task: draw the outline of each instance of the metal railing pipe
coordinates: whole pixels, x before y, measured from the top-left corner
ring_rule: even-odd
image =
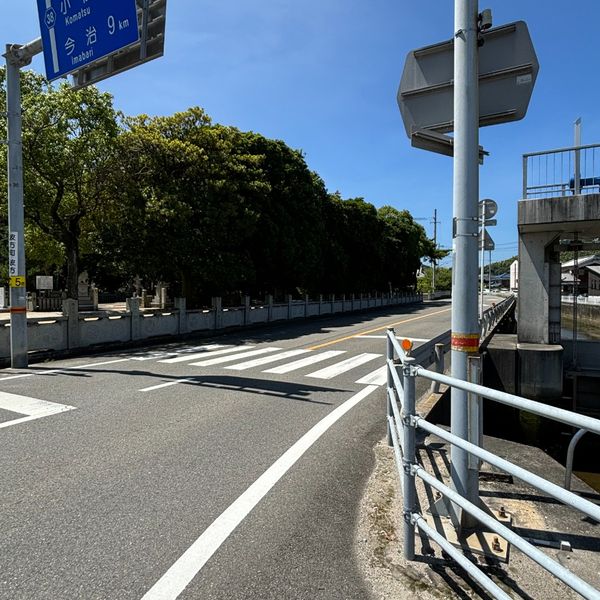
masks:
[[[568,447],[567,454],[565,469],[565,482],[564,487],[566,490],[570,490],[571,486],[572,471],[573,465],[575,447],[583,436],[588,432],[584,429],[580,429],[573,437],[570,442]]]
[[[415,474],[432,487],[443,494],[466,511],[475,516],[479,522],[500,535],[508,542],[513,545],[572,589],[576,591],[588,600],[600,600],[600,592],[528,542],[479,508],[473,505],[449,487],[439,481],[433,476],[426,472],[421,466],[416,465],[413,469]]]
[[[524,398],[475,384],[434,372],[420,366],[416,366],[417,374],[419,376],[470,392],[477,394],[494,401],[522,410],[576,427],[586,429],[600,435],[600,420]]]
[[[398,472],[400,476],[399,478],[400,486],[401,491],[403,491],[403,468],[401,447],[399,434],[397,430],[390,421],[394,421],[392,417],[389,417],[388,420],[393,441],[393,447],[395,460]]]
[[[416,509],[416,492],[415,477],[412,469],[416,462],[416,430],[411,424],[411,420],[415,417],[416,401],[415,376],[414,372],[413,359],[407,358],[403,368],[403,384],[404,392],[402,410],[403,436],[403,499],[404,533],[403,547],[404,557],[408,560],[414,560],[415,554],[415,526],[410,517]]]
[[[387,385],[388,389],[387,408],[388,427],[387,432],[387,442],[388,446],[392,446],[393,442],[390,428],[389,427],[389,420],[392,415],[392,411],[391,400],[389,390],[393,385],[392,371],[388,366],[387,373]],[[386,358],[393,361],[394,351],[392,340],[395,336],[394,329],[392,328],[387,329],[386,348]]]
[[[391,373],[393,383],[393,387],[397,390],[398,394],[401,394],[403,390],[403,384],[397,372],[396,368],[398,365],[388,358],[387,364],[388,368],[388,375]]]
[[[397,355],[403,363],[407,356],[405,352],[396,338],[394,334],[390,334],[390,329],[387,332],[387,337],[391,342],[394,349]]]
[[[507,594],[490,578],[468,559],[432,527],[428,525],[424,518],[418,514],[413,514],[413,520],[418,528],[422,530],[425,534],[440,546],[445,553],[446,553],[464,569],[470,577],[474,579],[481,587],[492,594],[495,599],[502,600],[511,600],[511,596]]]
[[[593,503],[527,470],[501,458],[494,454],[478,446],[451,434],[445,430],[430,423],[418,415],[414,420],[414,425],[476,456],[492,465],[497,467],[553,497],[566,505],[573,507],[600,523],[600,506]]]
[[[388,388],[388,402],[391,406],[392,411],[392,415],[388,416],[388,425],[390,422],[394,422],[396,430],[399,440],[403,439],[400,437],[402,434],[399,428],[402,423],[400,412],[396,401],[394,388]],[[393,430],[387,430],[390,432],[390,436],[392,436]],[[401,444],[401,448],[403,451],[403,447]]]

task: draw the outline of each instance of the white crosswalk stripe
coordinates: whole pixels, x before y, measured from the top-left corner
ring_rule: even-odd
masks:
[[[275,347],[267,347],[261,349],[253,350],[216,358],[209,359],[202,361],[191,363],[190,364],[194,366],[210,366],[247,358],[247,357],[260,355],[281,350],[283,348]]]
[[[309,352],[309,350],[301,349],[295,349],[297,350],[292,350],[281,353],[247,361],[234,365],[227,366],[226,369],[237,370],[245,370],[273,362],[279,361],[288,358]]]
[[[385,366],[379,368],[363,377],[354,383],[360,384],[371,385],[376,385],[380,386],[385,384],[387,381],[387,366],[383,365]]]
[[[20,414],[24,416],[0,423],[0,428],[4,428],[25,422],[67,411],[74,410],[75,407],[24,396],[4,392],[0,392],[0,409]]]
[[[363,353],[345,360],[320,370],[314,372],[307,375],[308,377],[320,379],[330,379],[348,371],[356,367],[381,357],[381,354]]]
[[[306,367],[311,365],[345,353],[347,351],[336,351],[332,350],[312,355],[302,359],[263,371],[265,373],[283,374]]]
[[[235,352],[240,350],[240,347],[228,347],[224,345],[215,344],[202,347],[204,351],[187,354],[181,354],[173,358],[160,360],[157,362],[172,364],[182,362],[187,362],[201,358],[205,358],[208,352],[211,357],[214,356]],[[247,348],[251,348],[254,346],[250,346]]]

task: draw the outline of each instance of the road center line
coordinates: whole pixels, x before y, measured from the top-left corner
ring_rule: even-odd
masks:
[[[388,329],[395,326],[410,322],[427,318],[436,315],[451,311],[451,307],[449,308],[406,319],[369,330],[363,332],[350,335],[317,345],[308,347],[308,350],[315,350],[319,349],[364,335],[369,334]]]
[[[178,384],[192,382],[196,381],[196,378],[188,378],[184,379],[179,379],[174,381],[170,381],[165,383],[152,386],[138,390],[140,392],[146,392],[173,386]]]
[[[175,600],[182,592],[229,536],[261,500],[303,455],[326,431],[355,406],[379,387],[372,385],[364,388],[330,413],[313,427],[292,446],[213,522],[141,599],[144,600]]]

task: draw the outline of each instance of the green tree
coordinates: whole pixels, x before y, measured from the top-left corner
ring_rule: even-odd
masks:
[[[21,73],[23,102],[23,144],[25,215],[28,226],[27,244],[30,257],[40,257],[45,247],[52,250],[52,263],[56,262],[58,249],[62,249],[67,265],[66,283],[68,297],[78,299],[78,280],[82,242],[89,230],[92,216],[100,211],[104,203],[110,199],[110,185],[118,129],[116,115],[110,95],[91,87],[75,91],[66,83],[57,87],[49,84],[45,78],[30,71]],[[0,81],[3,94],[5,89],[5,71],[0,69]],[[47,238],[40,236],[41,231]]]

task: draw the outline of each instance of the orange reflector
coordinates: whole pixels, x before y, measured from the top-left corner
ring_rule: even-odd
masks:
[[[401,345],[402,349],[406,352],[410,352],[411,351],[413,347],[413,343],[410,339],[404,338],[401,343]]]

